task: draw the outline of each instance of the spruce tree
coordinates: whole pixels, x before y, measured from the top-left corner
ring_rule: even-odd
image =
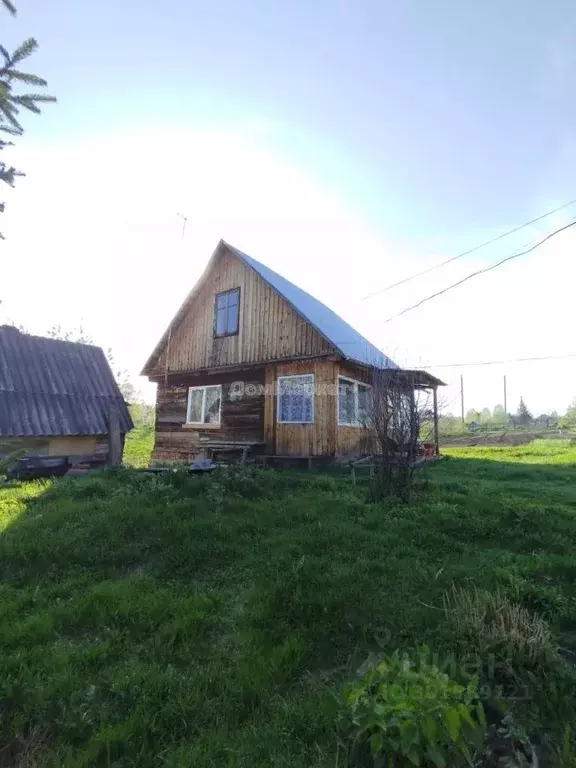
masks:
[[[517,424],[524,426],[531,424],[533,422],[533,418],[522,397],[521,396],[520,401],[515,417]]]
[[[40,110],[39,104],[46,102],[54,102],[55,98],[46,94],[30,93],[19,93],[15,90],[20,86],[31,86],[35,88],[41,88],[47,85],[46,81],[39,77],[21,70],[20,65],[23,61],[36,51],[38,44],[34,38],[28,38],[11,55],[4,46],[0,45],[0,134],[6,134],[12,136],[19,136],[23,134],[24,130],[20,120],[20,111],[25,110],[38,114]],[[0,181],[13,186],[17,176],[23,176],[22,172],[0,160]],[[16,9],[10,0],[0,0],[0,5],[12,15],[16,15]],[[13,143],[9,140],[0,138],[0,152]],[[4,203],[0,201],[0,213],[4,211]]]

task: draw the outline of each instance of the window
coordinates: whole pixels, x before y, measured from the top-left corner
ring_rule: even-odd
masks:
[[[237,334],[239,329],[239,308],[240,288],[236,288],[232,290],[216,294],[215,301],[214,336],[219,337]]]
[[[314,415],[314,404],[313,399],[314,377],[313,373],[304,375],[284,376],[278,378],[278,423],[312,423]]]
[[[372,416],[372,390],[370,386],[359,383],[357,385],[357,420],[360,425],[364,426],[368,424]]]
[[[370,417],[371,403],[371,387],[351,379],[343,377],[338,377],[338,424],[342,426],[366,426]]]
[[[220,424],[220,416],[222,389],[220,385],[215,386],[197,387],[190,387],[188,393],[187,417],[186,422],[192,424]]]
[[[338,405],[339,409],[338,420],[339,424],[352,425],[356,424],[356,386],[355,382],[339,377],[338,384]]]

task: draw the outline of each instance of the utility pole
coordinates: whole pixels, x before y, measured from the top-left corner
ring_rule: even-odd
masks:
[[[461,416],[462,424],[466,423],[465,422],[464,400],[464,390],[463,377],[462,373],[460,377],[461,389]]]
[[[507,413],[508,415],[507,406],[507,386],[506,375],[504,375],[503,378],[503,382],[504,404],[504,409],[506,418],[507,420]]]

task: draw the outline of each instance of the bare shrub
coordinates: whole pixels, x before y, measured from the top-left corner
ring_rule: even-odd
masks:
[[[374,436],[377,459],[377,472],[376,479],[378,490],[381,495],[394,495],[405,501],[409,501],[413,482],[413,476],[419,454],[418,449],[422,437],[429,439],[434,423],[431,391],[420,386],[416,374],[409,371],[382,369],[374,369],[372,376],[372,387],[370,408],[366,410],[366,423]]]

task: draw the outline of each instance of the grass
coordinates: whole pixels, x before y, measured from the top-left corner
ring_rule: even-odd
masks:
[[[141,427],[133,430],[126,435],[126,439],[123,458],[123,462],[127,466],[136,468],[148,466],[153,448],[154,436],[154,427]]]
[[[572,465],[576,470],[576,444],[572,444],[572,440],[540,439],[532,442],[516,446],[489,446],[467,447],[454,447],[443,449],[443,453],[454,457],[482,459],[508,463],[545,464],[563,464]]]
[[[512,448],[450,449],[450,459],[425,471],[411,506],[372,502],[365,483],[352,487],[347,477],[267,471],[220,472],[210,477],[189,477],[176,471],[165,479],[129,470],[18,485],[0,490],[0,758],[0,766],[120,766],[208,768],[332,768],[355,764],[339,724],[338,691],[371,652],[387,652],[427,643],[441,659],[460,659],[476,643],[482,622],[468,605],[476,593],[491,606],[506,603],[507,619],[492,607],[484,644],[503,655],[510,626],[531,627],[544,649],[536,665],[529,654],[506,669],[508,707],[545,754],[557,753],[555,765],[572,765],[576,712],[573,654],[576,650],[576,451],[554,442]],[[130,463],[145,461],[145,437],[133,436],[126,445]],[[474,634],[468,634],[461,616],[470,615]]]

